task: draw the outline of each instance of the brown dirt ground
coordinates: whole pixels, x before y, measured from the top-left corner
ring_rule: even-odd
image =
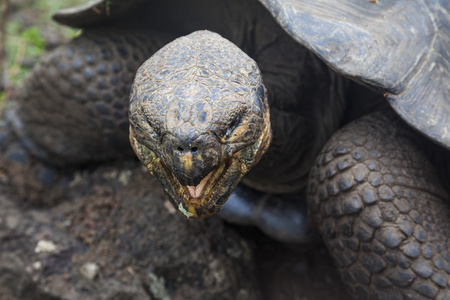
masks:
[[[229,225],[216,217],[202,221],[186,219],[168,208],[161,188],[137,161],[119,163],[89,171],[79,172],[70,183],[66,199],[52,208],[39,209],[20,201],[10,187],[3,184],[0,188],[0,299],[268,299],[348,299],[336,270],[323,245],[303,246],[284,245],[265,236],[254,228]],[[36,253],[36,245],[42,240],[51,240],[57,247],[57,252]],[[99,268],[92,279],[82,270],[91,262]]]

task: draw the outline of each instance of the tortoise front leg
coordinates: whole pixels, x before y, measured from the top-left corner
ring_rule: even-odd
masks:
[[[321,152],[311,172],[308,185],[308,197],[309,209],[314,222],[318,227],[333,258],[350,292],[355,299],[450,299],[450,259],[448,238],[450,226],[448,195],[442,187],[435,169],[425,154],[424,148],[429,142],[410,130],[398,117],[391,113],[379,112],[349,124],[334,135]]]
[[[129,92],[136,71],[141,64],[170,38],[166,34],[129,29],[125,30],[109,29],[88,29],[80,36],[48,53],[44,56],[26,79],[17,100],[17,108],[8,110],[6,115],[29,153],[50,164],[59,166],[78,165],[93,161],[103,161],[124,156],[124,152],[133,155],[128,140],[128,121],[127,112]]]
[[[144,61],[171,38],[167,33],[129,29],[99,29],[87,29],[80,36],[44,55],[26,79],[15,101],[9,102],[3,114],[4,120],[0,124],[0,169],[7,172],[9,180],[27,200],[36,203],[54,204],[54,200],[61,194],[58,190],[67,188],[68,175],[74,170],[93,162],[100,162],[134,155],[129,144],[128,131],[128,105],[129,91],[137,69]]]

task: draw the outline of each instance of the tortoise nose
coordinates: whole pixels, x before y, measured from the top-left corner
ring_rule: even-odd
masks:
[[[185,153],[190,152],[191,154],[195,154],[198,150],[199,152],[199,148],[194,146],[192,147],[184,147],[180,145],[178,146],[177,147],[176,151],[180,153]]]
[[[199,136],[194,140],[181,138],[169,135],[164,142],[165,146],[165,156],[164,161],[178,181],[183,185],[197,186],[203,178],[207,176],[211,172],[219,165],[221,156],[220,144],[215,137],[208,135]]]

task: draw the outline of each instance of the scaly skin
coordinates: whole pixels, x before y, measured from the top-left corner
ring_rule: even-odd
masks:
[[[318,157],[310,175],[308,197],[309,210],[313,220],[318,226],[328,248],[341,272],[348,289],[355,299],[449,299],[450,295],[449,275],[450,271],[450,255],[448,251],[450,230],[448,194],[442,187],[435,169],[424,152],[424,145],[431,144],[409,128],[395,115],[390,112],[379,112],[356,121],[335,134]]]
[[[17,187],[17,191],[28,201],[34,203],[52,205],[61,198],[67,186],[67,179],[73,171],[89,163],[134,156],[128,142],[127,102],[130,88],[136,71],[145,60],[170,39],[160,33],[130,29],[122,30],[88,29],[80,36],[48,53],[44,56],[25,80],[24,84],[15,100],[8,103],[4,113],[4,121],[0,126],[0,168],[7,172],[10,183]]]
[[[174,41],[162,48],[138,70],[131,93],[129,115],[130,123],[130,141],[137,155],[150,171],[161,183],[174,206],[187,217],[201,218],[210,216],[220,209],[241,179],[261,157],[268,147],[271,138],[270,121],[266,90],[263,84],[260,72],[255,62],[237,47],[217,34],[207,31],[199,31]]]
[[[44,57],[25,81],[16,110],[9,110],[7,114],[17,135],[23,140],[28,152],[42,160],[54,165],[66,167],[72,165],[120,157],[131,154],[127,140],[128,128],[126,99],[135,73],[144,60],[163,44],[157,36],[137,31],[108,31],[98,29],[90,30],[66,44],[59,47]]]

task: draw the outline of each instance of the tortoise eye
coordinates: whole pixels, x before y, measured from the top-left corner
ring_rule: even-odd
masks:
[[[133,131],[134,137],[142,144],[154,151],[156,145],[160,143],[161,137],[161,131],[158,125],[158,120],[147,115],[141,110],[132,115],[130,119],[130,124]]]
[[[234,118],[228,127],[228,128],[225,135],[226,138],[230,137],[234,130],[240,125],[242,120],[242,116],[239,114]]]
[[[146,125],[146,126],[149,130],[150,135],[156,140],[159,140],[162,136],[163,135],[162,130],[159,119],[154,117],[154,116],[145,115]]]

